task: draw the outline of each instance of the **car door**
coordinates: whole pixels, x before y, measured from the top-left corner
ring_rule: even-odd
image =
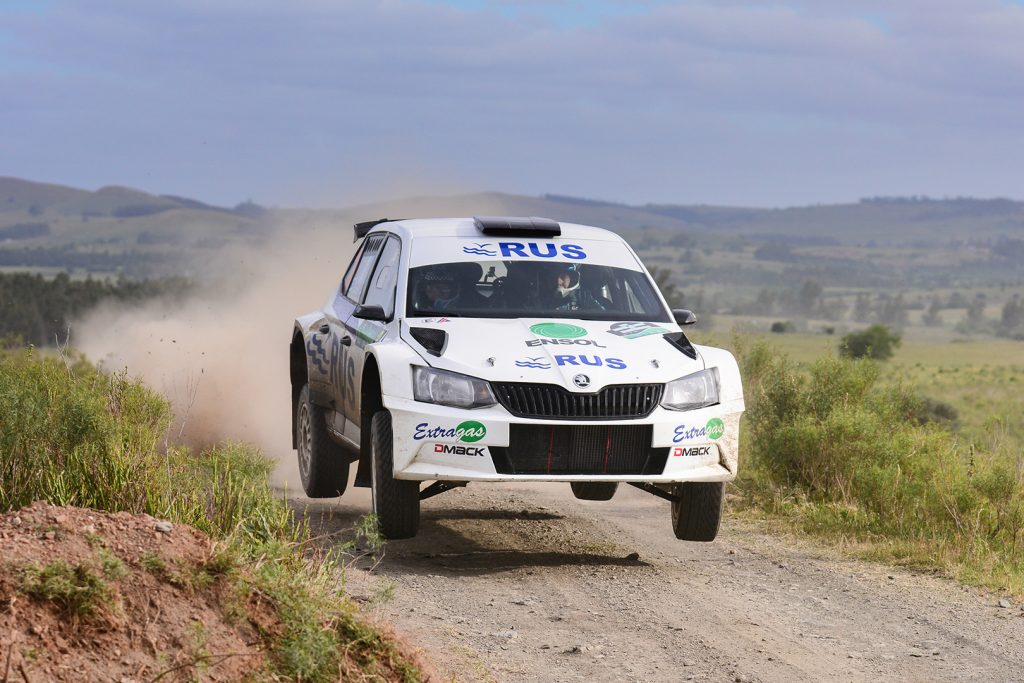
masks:
[[[337,434],[347,435],[346,420],[347,404],[354,402],[357,397],[355,363],[351,349],[353,338],[346,326],[356,306],[362,298],[368,281],[387,235],[375,234],[367,237],[358,255],[358,261],[354,260],[333,301],[327,308],[326,323],[328,328],[330,371],[330,399],[334,412],[330,425]]]
[[[359,444],[361,433],[361,408],[359,398],[367,346],[383,339],[388,332],[388,323],[384,321],[368,320],[350,316],[345,324],[346,332],[353,342],[347,348],[346,373],[351,365],[352,381],[347,385],[352,392],[342,404],[346,418],[344,432],[346,437]],[[396,235],[389,235],[383,247],[379,249],[379,256],[359,303],[368,306],[380,306],[389,320],[394,316],[395,298],[401,252],[401,241]]]

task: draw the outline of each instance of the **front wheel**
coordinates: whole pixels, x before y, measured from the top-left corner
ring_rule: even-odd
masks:
[[[311,498],[327,498],[341,496],[346,490],[349,472],[349,463],[340,447],[331,440],[327,432],[325,411],[311,402],[308,385],[304,385],[299,396],[295,423],[299,470],[301,482],[306,495]]]
[[[574,495],[577,499],[595,501],[606,501],[611,499],[617,491],[618,482],[571,482],[571,488]]]
[[[677,539],[688,541],[709,542],[716,538],[719,528],[724,505],[724,482],[687,482],[675,486],[673,492],[679,499],[671,504],[671,515],[673,530]]]
[[[377,517],[379,531],[387,539],[400,539],[414,537],[418,531],[420,504],[418,481],[400,480],[394,478],[393,443],[390,413],[384,409],[374,414],[371,421],[372,495],[373,510]]]

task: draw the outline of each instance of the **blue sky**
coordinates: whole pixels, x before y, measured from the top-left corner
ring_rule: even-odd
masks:
[[[848,201],[873,195],[992,196],[1024,197],[1019,160],[1024,157],[1024,6],[1005,0],[921,0],[840,2],[836,0],[597,0],[290,0],[163,0],[159,3],[116,0],[27,2],[0,2],[0,174],[93,189],[115,183],[230,205],[248,198],[270,205],[335,206],[401,195],[492,190],[536,195],[548,192],[623,201],[779,206]]]

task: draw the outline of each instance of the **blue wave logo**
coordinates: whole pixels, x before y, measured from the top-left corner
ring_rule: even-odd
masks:
[[[544,361],[544,357],[535,357],[531,358],[528,358],[522,361],[515,361],[515,365],[518,367],[537,369],[550,369],[551,367],[550,362]]]
[[[320,338],[313,335],[307,342],[306,349],[311,361],[315,366],[318,372],[322,374],[326,374],[328,361],[326,351]]]
[[[491,243],[474,243],[474,247],[463,247],[463,252],[467,254],[493,257],[497,255],[497,252],[493,249],[489,248]]]

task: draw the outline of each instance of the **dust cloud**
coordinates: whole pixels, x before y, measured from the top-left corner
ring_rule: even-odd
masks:
[[[286,211],[270,229],[270,237],[245,247],[221,249],[206,263],[193,265],[202,275],[200,289],[184,302],[152,301],[140,306],[103,306],[73,325],[74,343],[89,358],[109,371],[126,370],[130,376],[138,377],[172,401],[176,417],[169,440],[198,448],[228,440],[251,442],[279,464],[273,481],[292,490],[300,490],[297,466],[291,445],[291,416],[288,355],[294,317],[319,309],[338,285],[357,245],[353,243],[352,222],[380,216],[423,217],[500,213],[507,208],[500,202],[476,194],[444,198],[425,197],[337,211]]]
[[[76,346],[108,371],[127,370],[129,375],[140,378],[171,401],[176,413],[170,439],[198,448],[226,440],[252,442],[281,464],[274,479],[292,489],[300,487],[291,449],[290,396],[288,368],[288,351],[294,317],[318,309],[339,282],[355,249],[350,223],[297,229],[279,228],[266,243],[221,251],[203,267],[206,272],[200,290],[184,302],[151,301],[142,306],[101,308],[74,326]]]

